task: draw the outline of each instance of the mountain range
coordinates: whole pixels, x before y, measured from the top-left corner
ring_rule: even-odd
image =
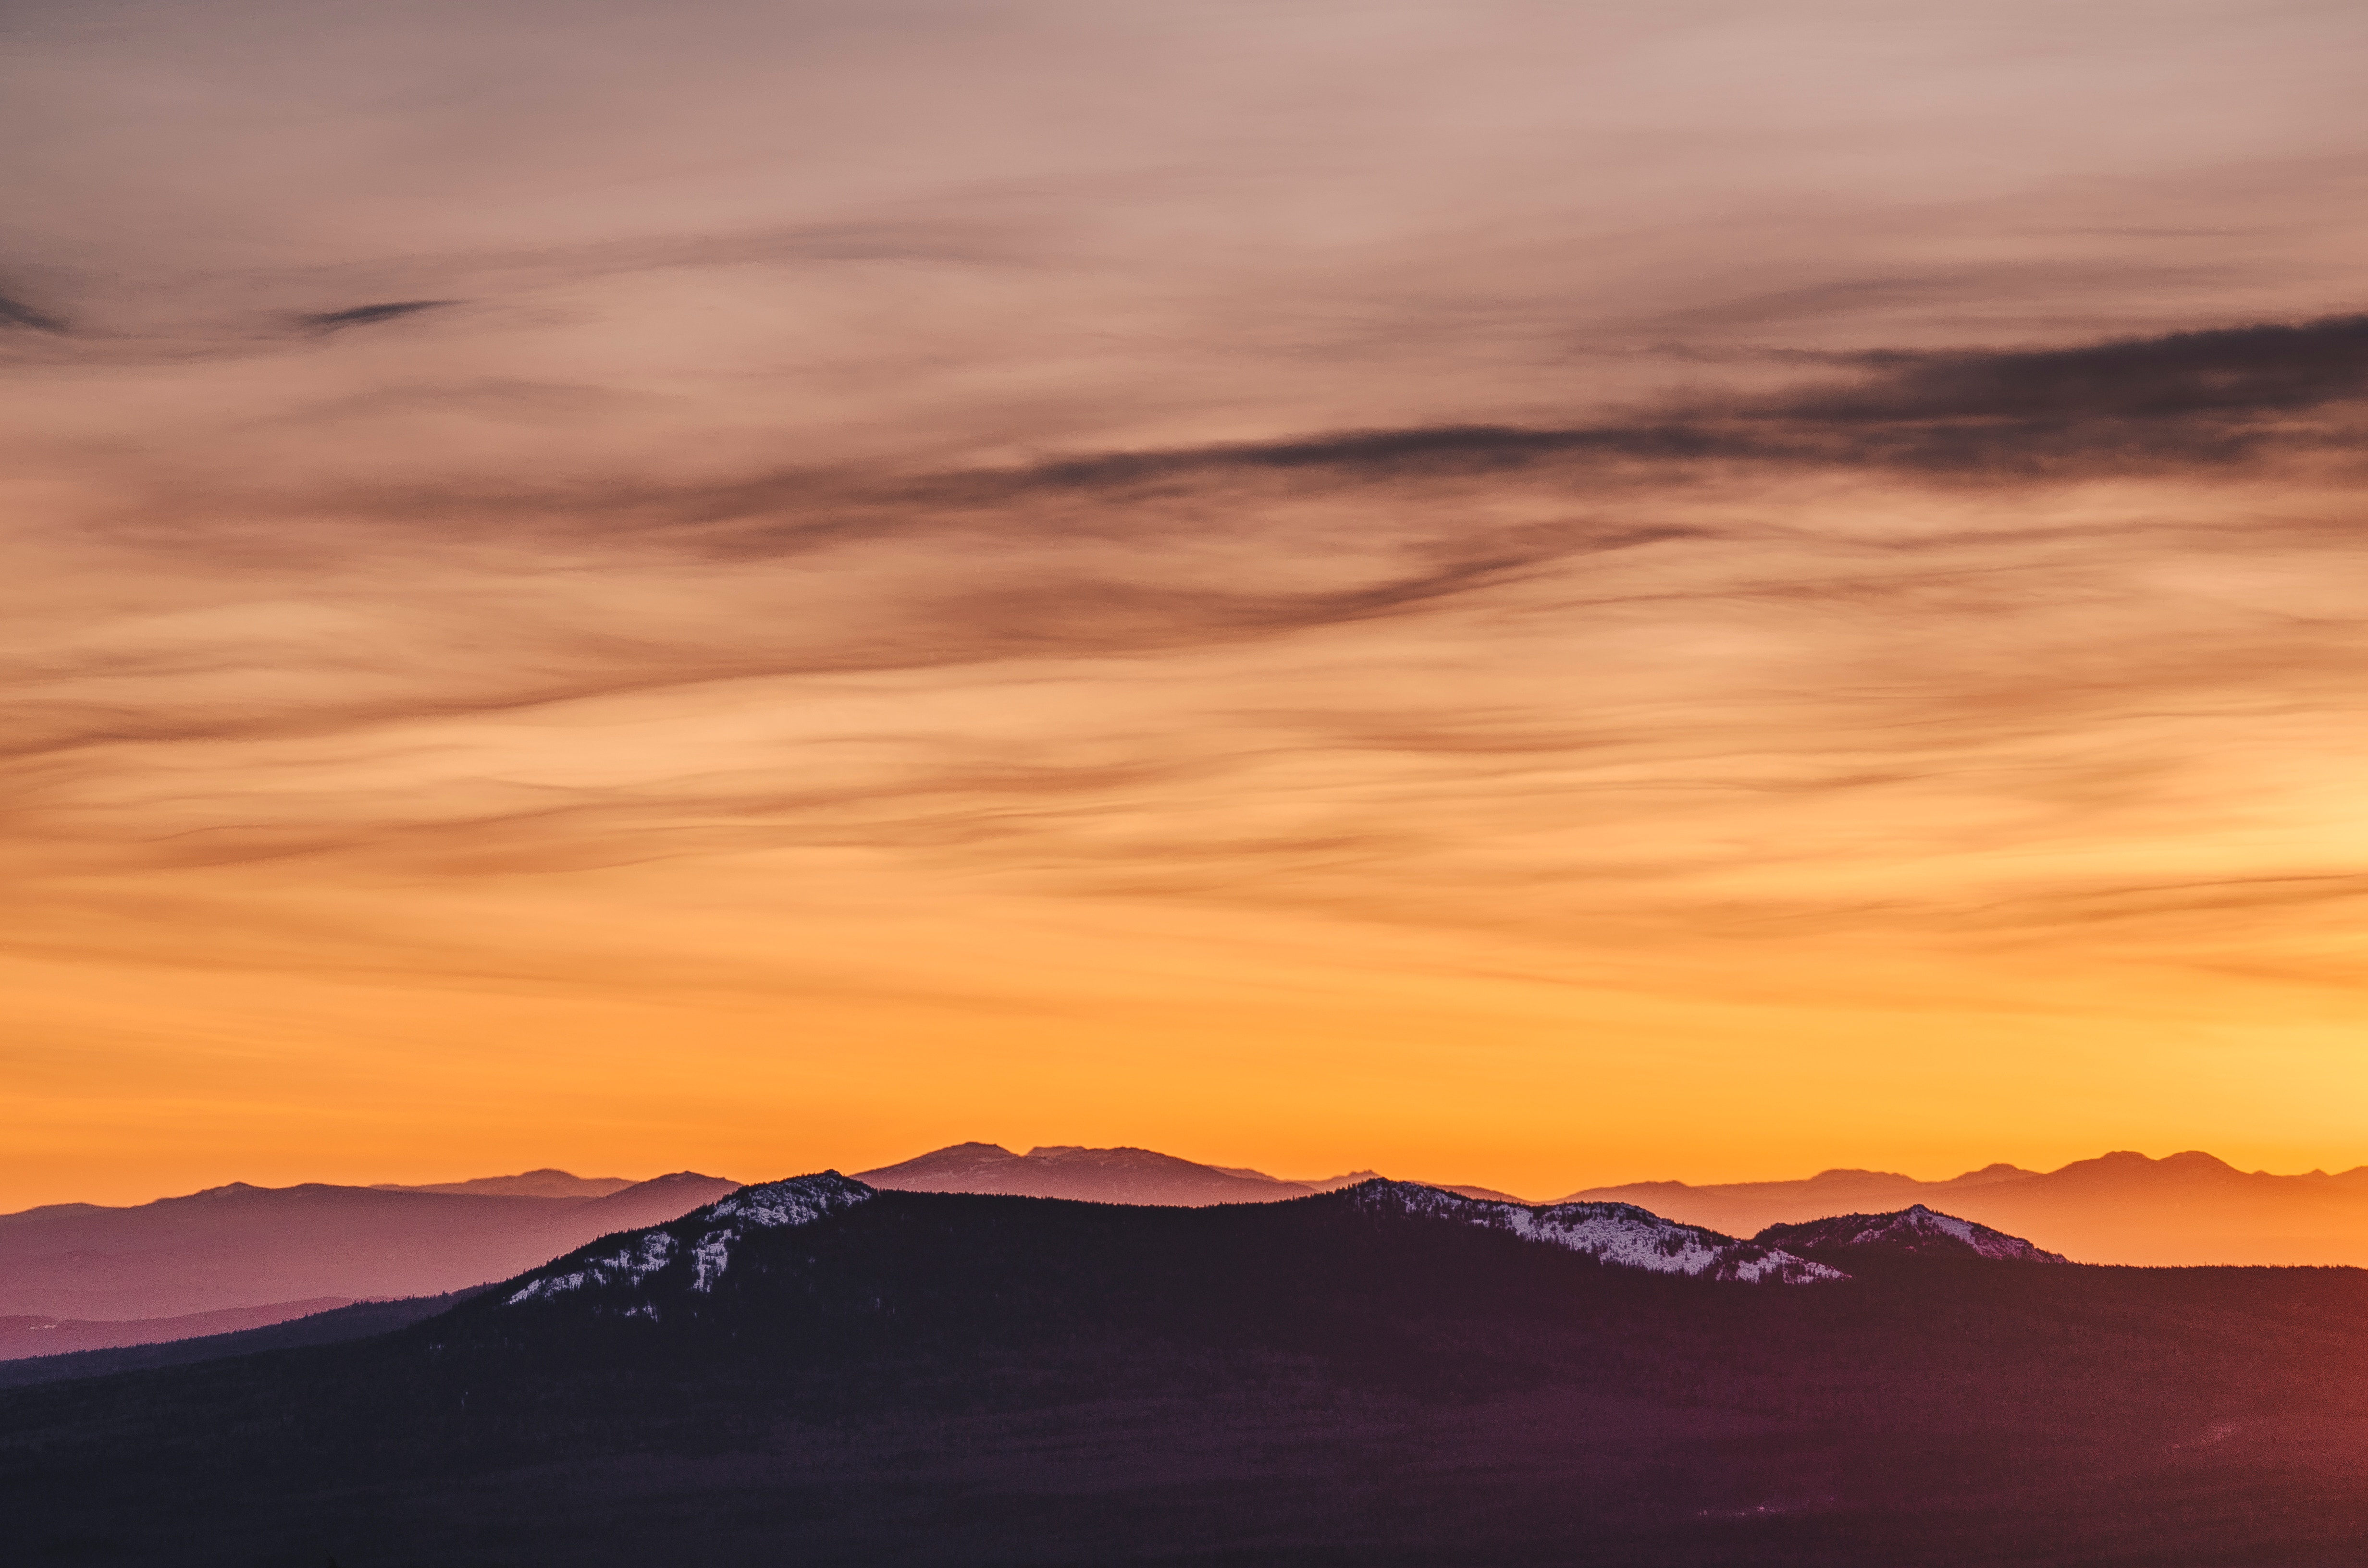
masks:
[[[2368,1169],[2290,1176],[2241,1172],[2208,1153],[2191,1152],[2157,1159],[2120,1151],[2044,1173],[2000,1163],[1938,1182],[1878,1170],[1834,1169],[1805,1179],[1701,1186],[1658,1180],[1580,1189],[1554,1201],[1633,1203],[1669,1219],[1736,1235],[1752,1235],[1769,1226],[1921,1204],[2034,1239],[2044,1248],[2090,1262],[2140,1265],[2328,1265],[2368,1262]],[[870,1186],[904,1190],[1015,1194],[1093,1201],[1180,1205],[1272,1201],[1335,1190],[1375,1175],[1369,1170],[1307,1181],[1280,1178],[1251,1169],[1206,1165],[1144,1150],[1042,1146],[1021,1155],[992,1143],[964,1143],[859,1175]],[[1474,1198],[1526,1201],[1481,1186],[1431,1183]]]
[[[1523,1208],[1383,1179],[1278,1202],[1170,1208],[890,1190],[826,1173],[746,1188],[667,1223],[600,1239],[389,1335],[0,1390],[0,1468],[13,1559],[33,1564],[616,1565],[1169,1563],[1254,1565],[1856,1565],[2349,1563],[2368,1554],[2368,1276],[2355,1269],[2115,1269],[2054,1262],[2025,1242],[1915,1208],[1741,1242],[1615,1202]]]
[[[370,1184],[372,1190],[422,1192],[443,1194],[567,1199],[602,1198],[640,1184],[628,1177],[581,1177],[559,1169],[546,1167],[514,1175],[468,1179],[445,1183],[412,1185],[387,1183]]]
[[[2228,1265],[2342,1265],[2368,1263],[2368,1165],[2336,1175],[2245,1173],[2208,1153],[2192,1151],[2154,1159],[2135,1152],[2116,1152],[2041,1174],[1998,1164],[1941,1182],[1923,1182],[1891,1173],[1835,1169],[1804,1180],[1693,1187],[1679,1182],[1649,1182],[1584,1189],[1574,1199],[1638,1203],[1674,1219],[1738,1233],[1850,1211],[1922,1203],[2032,1239],[2048,1248],[2088,1262],[2148,1266]]]
[[[596,1237],[671,1219],[735,1189],[736,1182],[687,1172],[639,1183],[547,1169],[420,1186],[255,1187],[238,1184],[126,1209],[66,1203],[0,1217],[0,1359],[64,1348],[165,1341],[307,1315],[337,1301],[433,1295],[502,1278]],[[1940,1182],[1866,1170],[1830,1170],[1804,1180],[1700,1186],[1655,1181],[1579,1190],[1560,1202],[1633,1204],[1670,1221],[1736,1237],[1839,1216],[1923,1207],[2022,1237],[2049,1252],[2089,1262],[2166,1266],[2343,1264],[2368,1259],[2368,1169],[2291,1176],[2243,1172],[2201,1152],[2164,1158],[2121,1152],[2043,1173],[1998,1164]],[[1013,1195],[1164,1207],[1273,1202],[1332,1192],[1372,1177],[1369,1170],[1305,1180],[1201,1164],[1144,1149],[1042,1146],[1023,1153],[972,1142],[858,1175],[873,1189]],[[1484,1187],[1425,1184],[1480,1200],[1521,1201]]]
[[[994,1143],[968,1142],[937,1150],[899,1164],[858,1173],[857,1179],[882,1189],[1002,1194],[1163,1206],[1201,1206],[1218,1203],[1274,1201],[1336,1190],[1377,1176],[1370,1169],[1305,1181],[1279,1177],[1250,1168],[1206,1165],[1149,1150],[1129,1147],[1039,1146],[1020,1154]],[[1426,1184],[1476,1198],[1518,1202],[1511,1195],[1472,1185]]]
[[[64,1203],[0,1216],[0,1315],[88,1320],[165,1318],[279,1303],[297,1309],[317,1298],[359,1299],[429,1295],[502,1278],[599,1235],[672,1219],[737,1188],[735,1182],[683,1171],[592,1197],[544,1197],[381,1189],[310,1184],[280,1188],[231,1185],[126,1209]]]

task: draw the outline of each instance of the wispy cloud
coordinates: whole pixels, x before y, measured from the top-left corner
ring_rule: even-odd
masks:
[[[316,333],[324,335],[347,328],[377,324],[453,305],[460,301],[447,300],[415,300],[368,304],[327,312],[300,314],[298,321]]]
[[[25,329],[51,334],[63,333],[66,329],[64,322],[18,300],[0,296],[0,329]]]
[[[0,961],[55,981],[58,1050],[87,1050],[161,964],[220,984],[222,1037],[360,1038],[380,1015],[336,986],[572,1042],[552,995],[743,1010],[768,1048],[819,1036],[807,1006],[910,1067],[920,1042],[1029,1018],[1040,1092],[1175,1024],[1199,1040],[1352,1040],[1431,1115],[1440,1040],[1519,1038],[1566,1106],[1658,1040],[1696,1078],[1740,1085],[1729,1144],[1788,1092],[1737,1042],[1776,1017],[1800,1062],[1894,1006],[1926,1025],[2024,1009],[2127,1064],[2174,1013],[2300,1036],[2354,1008],[2367,354],[2355,7],[36,5],[10,21],[0,200]]]

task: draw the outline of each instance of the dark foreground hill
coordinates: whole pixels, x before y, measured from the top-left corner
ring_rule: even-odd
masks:
[[[1847,1279],[1736,1251],[1691,1275],[1614,1264],[1370,1187],[1255,1207],[1156,1209],[787,1185],[747,1192],[662,1230],[607,1240],[414,1327],[376,1340],[0,1393],[0,1477],[14,1562],[269,1565],[980,1564],[2189,1564],[2353,1563],[2368,1551],[2368,1277],[2353,1270],[2111,1269],[1836,1246],[1818,1255]]]

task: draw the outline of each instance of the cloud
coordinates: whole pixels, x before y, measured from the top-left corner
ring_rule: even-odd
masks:
[[[0,329],[27,329],[63,335],[67,329],[63,322],[19,301],[0,295]]]
[[[1369,479],[1477,474],[1573,460],[1679,464],[1712,460],[1785,467],[1875,467],[2032,479],[2244,462],[2273,448],[2329,450],[2352,445],[2356,431],[2273,425],[2273,419],[2368,398],[2368,315],[2343,315],[2301,324],[2258,324],[2036,350],[1884,350],[1850,356],[1864,373],[1853,381],[1750,398],[1707,398],[1601,424],[1558,427],[1452,426],[1346,432],[1186,450],[1117,453],[1058,460],[1014,477],[1016,485],[1111,487],[1213,469],[1326,471]]]
[[[939,466],[882,457],[672,482],[645,469],[511,481],[184,492],[77,538],[74,573],[106,614],[57,607],[65,633],[14,675],[0,801],[36,879],[84,875],[417,878],[424,886],[656,861],[852,855],[893,859],[912,882],[1029,888],[1031,897],[1250,909],[1607,951],[1835,938],[1852,931],[1997,952],[2052,941],[2180,946],[2204,914],[2129,890],[2278,880],[2289,868],[2237,851],[2187,877],[2163,865],[2213,837],[2227,801],[2280,797],[2247,760],[2316,755],[2281,715],[2340,711],[2363,647],[2342,483],[2310,501],[2256,459],[2334,448],[2360,386],[2358,321],[2341,318],[2050,348],[1862,353],[1789,387],[1715,388],[1571,425],[1440,424]],[[436,402],[427,388],[367,411],[362,429]],[[2259,943],[2313,940],[2298,903]],[[2063,482],[2111,475],[2134,488],[2101,499]]]
[[[1378,558],[1416,553],[1422,575],[1486,557],[1494,572],[1700,528],[1699,521],[1638,520],[1625,511],[1645,497],[1834,475],[1865,483],[2013,487],[2216,472],[2237,478],[2272,459],[2346,463],[2357,450],[2368,383],[2368,316],[2344,316],[2297,324],[2266,324],[2032,350],[1884,350],[1847,357],[1851,374],[1765,392],[1698,391],[1689,397],[1572,425],[1453,424],[1316,432],[1263,440],[1058,454],[1010,464],[922,469],[887,459],[674,482],[631,471],[541,482],[529,474],[313,493],[274,504],[345,520],[340,529],[276,530],[258,548],[299,556],[353,549],[359,529],[420,543],[500,539],[749,563],[928,539],[970,540],[993,551],[1060,551],[1099,582],[1177,549],[1209,550],[1222,541],[1283,556],[1342,505],[1369,509],[1344,557],[1372,564],[1376,581],[1336,598],[1343,607],[1383,587]],[[1475,522],[1471,505],[1488,493],[1556,513],[1519,526]],[[223,549],[230,536],[176,525],[142,539],[148,549]],[[1211,598],[1233,606],[1216,619],[1247,625],[1260,619],[1235,577]],[[468,392],[420,392],[383,406],[450,406]],[[224,497],[224,514],[257,515],[251,497]],[[1154,573],[1180,594],[1188,584]]]
[[[453,300],[416,300],[369,304],[333,312],[302,314],[298,318],[303,324],[324,335],[348,327],[376,324],[428,311],[450,306],[461,302]]]
[[[2299,411],[2368,396],[2368,315],[2351,314],[2294,324],[2267,323],[2029,351],[1876,352],[1857,357],[1878,374],[1860,388],[1781,399],[1772,412],[1776,417],[1848,423],[1908,420],[2175,420],[2202,415],[2239,418]]]

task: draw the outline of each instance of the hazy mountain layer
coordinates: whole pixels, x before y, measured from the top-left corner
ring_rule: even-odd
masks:
[[[1320,1191],[1320,1184],[1286,1181],[1253,1170],[1214,1167],[1138,1148],[1091,1149],[1079,1146],[1043,1146],[1020,1155],[993,1143],[971,1142],[943,1148],[893,1165],[859,1173],[857,1179],[883,1189],[1006,1194],[1147,1205],[1198,1206],[1216,1203],[1270,1201]]]
[[[1273,1201],[1338,1190],[1377,1176],[1372,1169],[1314,1179],[1281,1178],[1252,1168],[1207,1165],[1149,1150],[1129,1147],[1039,1146],[1020,1155],[994,1143],[968,1142],[939,1149],[893,1165],[857,1173],[857,1178],[882,1189],[1006,1194],[1149,1205],[1195,1207],[1216,1203]],[[1497,1201],[1525,1202],[1512,1195],[1472,1185],[1426,1183],[1440,1189]]]
[[[686,1172],[653,1179],[600,1198],[569,1199],[397,1191],[314,1185],[273,1189],[237,1184],[131,1208],[58,1205],[0,1217],[0,1313],[111,1320],[165,1317],[314,1297],[368,1298],[431,1295],[507,1277],[598,1236],[672,1219],[734,1189],[734,1182]]]
[[[2240,1172],[2206,1153],[2190,1152],[2157,1160],[2123,1151],[2039,1174],[1998,1165],[1946,1182],[1927,1183],[1887,1173],[1833,1170],[1804,1181],[1692,1187],[1673,1181],[1585,1189],[1576,1199],[1635,1202],[1669,1217],[1738,1234],[1756,1234],[1766,1227],[1921,1203],[2021,1236],[2080,1261],[2143,1265],[2346,1265],[2368,1262],[2368,1169],[2290,1176]]]
[[[409,1185],[388,1183],[370,1184],[373,1190],[408,1191],[469,1195],[563,1198],[599,1198],[639,1185],[628,1177],[581,1177],[561,1169],[544,1168],[515,1175],[475,1178],[447,1183]]]

